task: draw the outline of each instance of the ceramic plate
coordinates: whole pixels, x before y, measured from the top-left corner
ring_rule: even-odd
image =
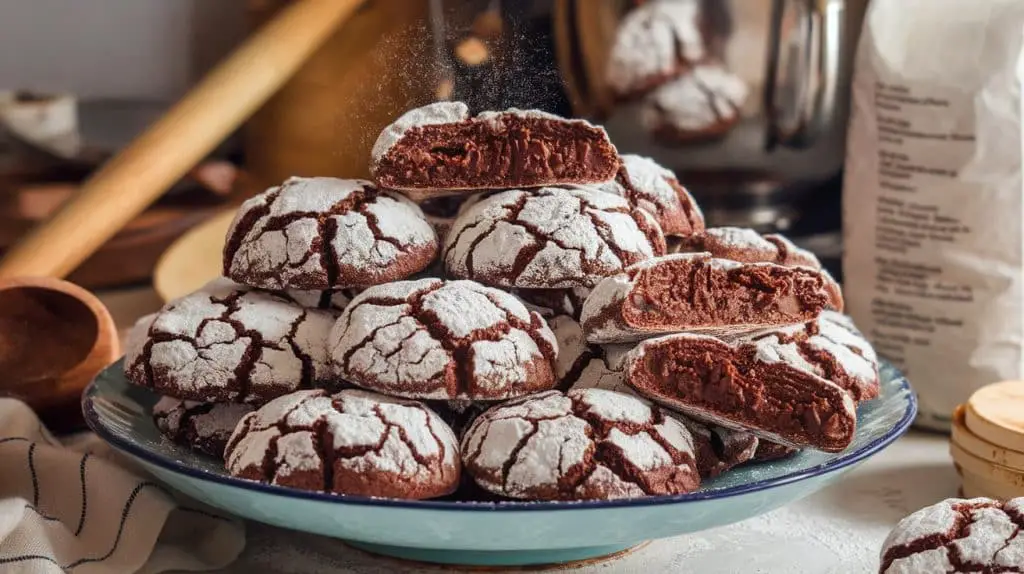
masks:
[[[95,432],[118,449],[138,459],[153,474],[178,491],[231,514],[287,528],[341,538],[357,548],[413,560],[480,565],[513,565],[559,563],[616,553],[644,541],[698,531],[743,520],[773,510],[823,488],[897,439],[907,430],[916,413],[916,401],[906,380],[891,365],[883,364],[881,397],[859,407],[857,432],[853,444],[840,455],[806,451],[788,459],[738,468],[704,484],[699,491],[685,495],[649,497],[622,501],[473,503],[440,501],[409,501],[326,494],[273,486],[229,477],[218,460],[199,455],[162,439],[149,414],[158,397],[147,390],[127,384],[119,362],[102,373],[84,393],[83,406],[87,422]]]

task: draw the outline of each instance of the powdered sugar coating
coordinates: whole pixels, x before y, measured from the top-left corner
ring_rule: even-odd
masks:
[[[576,368],[581,360],[589,351],[588,347],[585,341],[582,329],[578,322],[571,317],[563,315],[559,315],[546,320],[555,337],[558,351],[555,367],[555,375],[560,384]]]
[[[677,252],[707,252],[718,258],[723,258],[743,262],[771,262],[789,266],[801,266],[821,269],[821,264],[817,257],[809,251],[798,247],[785,237],[778,234],[761,235],[753,229],[734,227],[707,228],[704,232],[680,239]]]
[[[460,470],[457,440],[449,427],[432,411],[421,403],[392,398],[361,390],[344,390],[332,396],[323,391],[300,391],[273,401],[243,419],[230,439],[225,455],[227,469],[232,475],[292,487],[338,493],[401,498],[429,498],[449,493],[457,487]]]
[[[606,80],[614,92],[623,97],[641,94],[669,80],[705,58],[706,49],[700,27],[700,2],[696,0],[686,0],[673,2],[649,2],[629,12],[619,25],[609,58],[606,71]]]
[[[418,206],[402,196],[378,190],[368,181],[321,177],[311,178],[291,177],[282,184],[246,201],[241,207],[229,231],[224,251],[224,274],[239,282],[268,289],[324,289],[375,284],[406,277],[426,267],[436,256],[438,245],[436,234]]]
[[[473,279],[495,286],[546,289],[592,286],[602,277],[619,272],[626,266],[664,253],[664,238],[654,219],[645,211],[633,208],[622,198],[578,189],[542,188],[533,191],[511,190],[482,199],[457,218],[446,240],[444,255],[446,270],[454,277]]]
[[[1019,498],[1003,503],[991,499],[978,498],[974,499],[947,499],[937,504],[920,510],[901,520],[883,544],[880,572],[884,574],[914,574],[938,572],[986,572],[1017,573],[1024,572],[1024,538],[1019,534],[1024,525],[1024,499]]]
[[[245,402],[258,404],[300,388],[333,382],[327,356],[326,339],[336,316],[333,311],[303,308],[283,295],[254,290],[220,279],[212,282],[196,292],[168,303],[157,313],[143,318],[135,325],[126,345],[125,371],[129,381],[172,397],[207,402]]]
[[[185,401],[169,397],[162,397],[153,407],[154,422],[163,435],[176,442],[218,458],[222,457],[225,445],[240,419],[254,409],[250,405],[230,403],[204,403],[193,401]]]
[[[720,131],[727,129],[739,119],[740,111],[748,96],[749,88],[741,78],[719,65],[707,64],[697,66],[685,74],[657,88],[645,98],[641,112],[641,122],[650,132],[671,131],[683,138],[688,134],[699,134],[710,131]]]
[[[624,371],[625,359],[633,345],[605,345],[598,347],[592,347],[598,350],[590,354],[585,365],[571,382],[571,390],[591,388],[596,388],[639,396],[626,382]]]
[[[503,399],[550,388],[555,384],[554,367],[557,345],[554,335],[540,316],[527,310],[523,303],[510,294],[469,281],[443,281],[438,278],[387,284],[367,289],[357,296],[342,315],[330,334],[330,350],[333,363],[339,376],[365,388],[411,398],[485,400]]]
[[[684,426],[647,401],[636,397],[599,389],[572,390],[568,395],[552,391],[510,401],[494,407],[477,417],[464,436],[461,447],[464,465],[479,486],[493,493],[514,498],[539,499],[608,499],[688,492],[697,488],[699,481],[695,466],[692,437]]]
[[[633,154],[621,155],[622,166],[616,179],[592,186],[599,190],[626,198],[632,206],[644,209],[654,216],[666,236],[688,235],[704,230],[704,216],[695,200],[685,188],[681,186],[673,173],[650,158]]]
[[[375,172],[377,164],[410,129],[423,126],[458,122],[468,119],[470,115],[467,106],[461,102],[453,102],[444,101],[433,103],[407,111],[394,122],[383,129],[371,149],[371,173]]]

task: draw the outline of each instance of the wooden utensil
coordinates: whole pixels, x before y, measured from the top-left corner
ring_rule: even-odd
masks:
[[[228,229],[235,216],[235,210],[225,210],[191,229],[170,245],[157,262],[153,275],[153,285],[160,298],[165,302],[193,292],[211,280],[222,275],[222,251]]]
[[[104,305],[91,293],[69,282],[52,278],[0,279],[0,370],[3,374],[0,395],[21,398],[44,416],[44,422],[54,431],[69,430],[80,420],[78,403],[83,387],[102,369],[114,361],[120,354],[119,336],[113,320]]]
[[[0,278],[22,276],[64,277],[130,220],[185,174],[268,99],[304,61],[361,2],[357,0],[304,0],[292,4],[246,41],[165,115],[86,181],[81,190],[52,217],[9,251],[0,263]]]

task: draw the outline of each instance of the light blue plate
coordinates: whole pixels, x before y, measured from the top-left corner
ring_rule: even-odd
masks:
[[[421,561],[492,566],[561,563],[616,553],[647,540],[694,532],[739,521],[773,510],[823,488],[894,441],[907,430],[916,413],[916,401],[905,378],[892,366],[883,364],[881,397],[860,406],[857,434],[851,447],[839,455],[806,451],[786,460],[742,467],[706,483],[699,491],[685,495],[652,497],[622,501],[510,503],[411,501],[324,494],[268,485],[229,477],[217,460],[198,455],[163,439],[150,418],[151,408],[158,398],[147,390],[129,385],[124,379],[120,362],[100,374],[86,391],[82,400],[86,421],[95,432],[118,449],[134,457],[163,482],[185,494],[229,513],[282,527],[345,539],[350,545],[376,553]]]

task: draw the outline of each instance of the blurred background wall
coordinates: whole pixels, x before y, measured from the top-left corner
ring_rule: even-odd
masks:
[[[175,98],[237,42],[244,33],[246,0],[0,0],[0,89],[29,89],[43,91],[71,91],[86,98],[111,96],[163,100]]]

